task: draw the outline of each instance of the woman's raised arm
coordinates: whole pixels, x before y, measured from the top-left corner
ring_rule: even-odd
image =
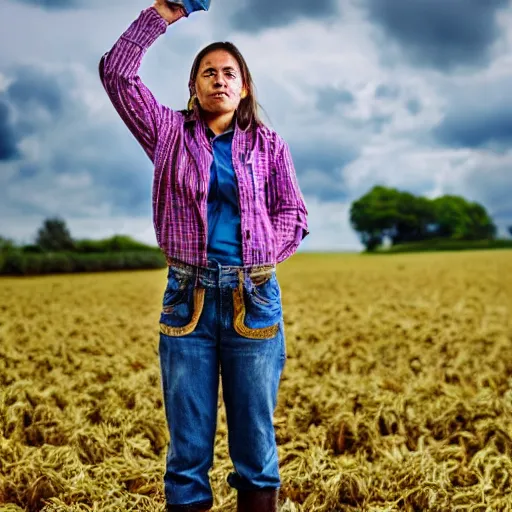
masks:
[[[114,107],[126,125],[141,145],[148,156],[153,162],[158,130],[162,116],[163,108],[137,74],[143,57],[146,51],[156,39],[166,31],[167,26],[186,15],[185,11],[179,6],[171,6],[163,0],[156,0],[154,4],[141,12],[139,16],[120,37],[109,52],[103,55],[99,64],[99,72],[101,81]]]

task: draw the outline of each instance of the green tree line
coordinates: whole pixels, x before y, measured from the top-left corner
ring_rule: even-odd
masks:
[[[464,247],[462,242],[485,241],[496,241],[497,228],[484,207],[479,203],[471,202],[460,196],[454,195],[446,195],[433,199],[414,195],[408,192],[382,186],[374,186],[368,193],[352,203],[350,211],[350,223],[359,236],[367,251],[375,251],[388,239],[392,246],[407,246],[412,248],[415,243],[420,247],[441,247],[440,241],[449,241],[448,248]],[[474,246],[486,246],[480,243]],[[512,234],[512,225],[509,229]]]
[[[143,269],[162,268],[166,267],[166,260],[160,248],[144,244],[124,235],[116,235],[102,240],[74,240],[64,220],[58,217],[46,219],[38,230],[33,243],[24,245],[17,245],[13,240],[0,236],[0,274],[9,275],[31,275],[55,273],[82,272],[135,269]]]

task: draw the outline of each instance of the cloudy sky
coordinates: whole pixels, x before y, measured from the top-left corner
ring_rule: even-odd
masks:
[[[147,52],[139,74],[160,101],[176,109],[184,108],[187,98],[187,78],[193,58],[202,47],[215,40],[230,40],[240,48],[249,64],[268,123],[290,143],[300,185],[308,205],[310,232],[299,250],[359,250],[359,239],[348,223],[350,204],[378,183],[431,197],[453,192],[484,204],[503,234],[512,221],[512,8],[510,0],[213,0],[209,12],[196,13],[169,27]],[[57,215],[65,218],[75,238],[101,238],[120,232],[156,245],[151,216],[152,164],[114,111],[100,83],[97,71],[99,59],[152,0],[0,0],[0,235],[29,243],[44,218]]]

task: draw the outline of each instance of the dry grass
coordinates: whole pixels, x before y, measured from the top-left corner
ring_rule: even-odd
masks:
[[[282,470],[282,512],[325,511],[512,511],[512,251],[485,252],[403,255],[388,257],[297,255],[277,269],[283,295],[288,354],[275,420]],[[0,280],[0,511],[163,511],[162,479],[167,436],[161,393],[157,350],[159,307],[165,284],[165,271],[152,271]],[[234,511],[235,495],[224,480],[230,467],[223,406],[219,400],[220,419],[212,477],[217,511]]]

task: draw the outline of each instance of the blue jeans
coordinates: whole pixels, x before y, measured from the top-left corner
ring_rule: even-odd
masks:
[[[280,487],[277,449],[273,421],[280,379],[286,361],[286,353],[280,289],[274,267],[248,267],[224,266],[216,262],[209,262],[207,267],[195,267],[171,259],[168,269],[167,282],[160,319],[160,335],[159,350],[165,411],[170,434],[164,479],[166,501],[171,504],[214,503],[208,473],[213,464],[214,440],[216,434],[219,373],[221,378],[227,420],[229,452],[234,468],[227,478],[229,485],[238,490],[248,490]]]

